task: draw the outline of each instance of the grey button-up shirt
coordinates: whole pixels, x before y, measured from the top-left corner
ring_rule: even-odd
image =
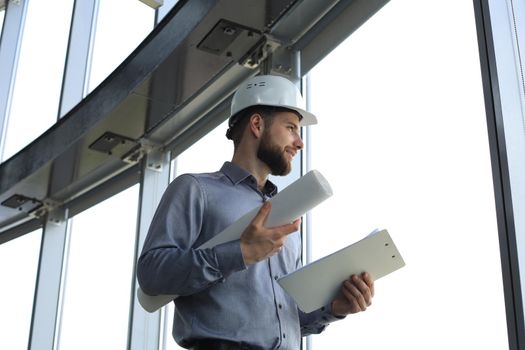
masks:
[[[170,184],[159,205],[151,224],[138,264],[137,275],[141,288],[150,295],[175,294],[180,296],[176,300],[173,336],[181,346],[188,347],[198,338],[229,340],[245,344],[251,349],[299,349],[301,336],[323,331],[327,324],[335,320],[328,307],[306,314],[299,310],[294,302],[278,284],[276,280],[298,268],[301,263],[301,240],[299,232],[290,234],[281,252],[263,261],[247,267],[243,261],[239,240],[222,244],[213,248],[200,250],[196,248],[224,229],[250,210],[257,207],[277,192],[275,185],[268,181],[263,192],[258,190],[255,178],[248,172],[230,162],[226,162],[220,171],[213,173],[181,175]]]

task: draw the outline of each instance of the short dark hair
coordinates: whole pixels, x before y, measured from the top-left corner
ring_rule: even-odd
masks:
[[[229,122],[229,127],[226,133],[226,137],[234,142],[234,147],[237,147],[240,143],[245,128],[249,121],[250,117],[254,114],[259,114],[267,122],[267,126],[271,125],[274,115],[279,112],[292,112],[298,115],[298,116],[301,121],[302,116],[294,110],[285,107],[261,105],[257,105],[248,107],[240,111],[231,118]]]

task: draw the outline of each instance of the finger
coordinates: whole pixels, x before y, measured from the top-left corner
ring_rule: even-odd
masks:
[[[361,305],[358,300],[345,284],[349,282],[347,281],[343,284],[343,288],[341,290],[347,301],[350,305],[350,309],[352,313],[361,312],[361,311],[365,311],[367,309],[362,309]]]
[[[372,296],[371,291],[369,287],[361,277],[356,275],[353,275],[351,279],[352,280],[352,284],[357,288],[363,297],[368,307],[372,304]]]
[[[277,239],[281,237],[286,236],[294,232],[298,231],[298,230],[300,226],[301,220],[300,218],[289,224],[287,224],[280,226],[274,227],[272,228],[274,237],[274,239]]]
[[[365,282],[368,286],[370,290],[371,296],[373,297],[375,292],[374,287],[374,281],[369,273],[365,272],[362,275]]]
[[[344,284],[345,289],[349,291],[357,302],[357,304],[361,310],[361,311],[365,311],[367,307],[367,303],[364,297],[357,287],[351,282],[347,280]]]
[[[367,284],[362,280],[360,276],[354,274],[351,278],[351,284],[355,287],[362,297],[367,306],[370,306],[372,303],[372,296],[369,288]]]
[[[264,226],[265,223],[268,217],[271,210],[271,201],[267,201],[263,203],[263,204],[256,215],[252,221],[253,226]]]

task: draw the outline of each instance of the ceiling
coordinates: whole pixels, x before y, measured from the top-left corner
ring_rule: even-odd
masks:
[[[43,222],[49,213],[61,208],[67,208],[70,217],[96,202],[90,194],[109,188],[114,180],[128,185],[139,180],[142,159],[152,152],[170,152],[173,158],[228,117],[229,96],[244,79],[259,72],[267,56],[272,58],[271,66],[291,67],[289,53],[300,51],[302,72],[275,72],[271,73],[304,74],[384,5],[389,0],[192,0],[179,2],[118,68],[59,121],[17,154],[0,164],[0,243],[8,241],[32,230]]]

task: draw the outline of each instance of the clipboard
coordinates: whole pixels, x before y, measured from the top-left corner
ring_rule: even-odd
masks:
[[[387,230],[375,230],[365,238],[325,257],[311,263],[279,279],[278,283],[294,300],[301,310],[308,313],[328,304],[337,296],[344,281],[354,274],[359,274],[366,271],[376,280],[389,274],[405,266],[404,261]]]

